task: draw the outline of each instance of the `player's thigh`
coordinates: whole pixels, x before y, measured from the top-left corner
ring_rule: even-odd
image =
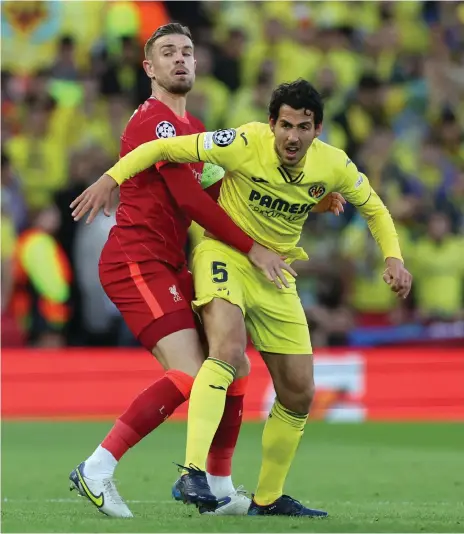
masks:
[[[246,280],[246,286],[247,301],[251,304],[247,310],[246,323],[247,329],[252,339],[256,349],[260,352],[283,354],[312,354],[312,350],[308,325],[305,312],[296,290],[294,279],[289,280],[291,287],[279,289],[267,280],[256,268]]]
[[[205,358],[205,351],[199,333],[197,332],[198,324],[195,316],[195,328],[182,329],[175,331],[159,340],[152,352],[161,364],[165,370],[174,369],[180,369],[184,372],[192,376],[196,376]],[[186,302],[192,302],[194,293],[193,282],[193,277],[186,267],[175,275],[180,290],[179,293],[185,298]],[[175,320],[175,314],[170,317]]]
[[[158,342],[152,351],[153,354],[161,364],[165,370],[176,369],[194,377],[198,372],[205,358],[205,354],[197,331],[193,328],[189,328],[176,331],[163,337]]]
[[[223,244],[211,239],[205,239],[195,248],[193,256],[193,272],[196,298],[193,303],[194,308],[201,316],[209,346],[209,356],[226,361],[237,368],[245,364],[246,332],[244,318],[246,311],[246,304],[243,297],[242,286],[243,277],[242,270],[243,256]]]
[[[308,413],[314,394],[315,389],[314,380],[314,366],[312,354],[282,354],[262,352],[260,353],[267,366],[272,378],[277,398],[282,405],[288,409],[297,413]]]
[[[100,265],[100,280],[108,296],[118,308],[130,330],[143,346],[157,357],[165,369],[179,369],[194,376],[201,365],[203,357],[190,302],[191,295],[185,296],[181,290],[181,284],[176,272],[159,262]],[[181,344],[182,350],[178,349]]]

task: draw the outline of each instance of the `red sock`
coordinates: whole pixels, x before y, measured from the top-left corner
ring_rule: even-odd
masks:
[[[128,408],[119,418],[103,441],[101,446],[110,452],[118,461],[127,451],[161,424],[189,397],[194,378],[178,370],[169,370],[163,377],[140,393]]]
[[[228,389],[227,394],[224,413],[210,448],[207,463],[207,472],[212,475],[219,476],[227,476],[231,475],[232,469],[232,459],[240,430],[243,412],[243,402],[248,380],[248,377],[243,377],[233,382]]]

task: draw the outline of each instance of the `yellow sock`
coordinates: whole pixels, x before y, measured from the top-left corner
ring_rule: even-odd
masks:
[[[224,361],[208,358],[203,364],[194,382],[190,397],[188,417],[186,457],[185,466],[193,465],[205,471],[207,458],[212,441],[222,418],[225,405],[227,389],[234,379],[236,371],[234,367]]]
[[[262,439],[262,464],[254,500],[258,505],[267,505],[272,503],[283,494],[283,487],[288,473],[305,428],[308,414],[299,414],[288,410],[276,399],[264,428]]]

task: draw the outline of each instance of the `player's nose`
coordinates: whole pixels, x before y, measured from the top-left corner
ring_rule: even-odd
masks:
[[[293,143],[295,144],[299,142],[299,138],[297,133],[296,131],[290,130],[287,137],[287,142],[289,143]]]

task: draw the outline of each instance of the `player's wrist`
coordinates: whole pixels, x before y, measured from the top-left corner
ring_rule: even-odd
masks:
[[[123,180],[119,181],[118,181],[117,177],[113,176],[110,172],[111,171],[107,171],[106,173],[102,175],[101,180],[105,182],[108,186],[114,189],[120,185],[122,185],[121,184]]]
[[[245,252],[250,256],[252,256],[261,246],[255,241],[251,238],[250,237],[249,249]]]
[[[386,266],[387,266],[398,263],[399,261],[403,266],[404,264],[403,258],[390,256],[386,258],[385,257],[385,262]]]

